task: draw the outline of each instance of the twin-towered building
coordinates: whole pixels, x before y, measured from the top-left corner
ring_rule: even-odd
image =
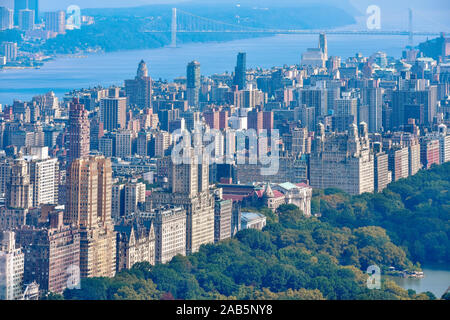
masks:
[[[374,157],[371,151],[368,133],[367,124],[362,123],[359,128],[355,125],[351,124],[347,133],[330,133],[326,134],[323,125],[319,124],[317,134],[314,141],[310,161],[310,185],[314,188],[324,189],[333,187],[338,188],[350,194],[361,194],[367,192],[373,192],[375,184],[374,179]]]

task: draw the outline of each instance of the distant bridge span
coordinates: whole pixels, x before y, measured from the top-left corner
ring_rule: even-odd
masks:
[[[171,33],[171,47],[177,47],[177,33],[244,33],[267,34],[294,34],[313,35],[323,33],[330,35],[353,35],[376,36],[408,36],[412,43],[412,36],[428,36],[432,37],[441,35],[437,32],[412,32],[412,15],[410,15],[410,31],[398,30],[312,30],[290,29],[282,29],[258,28],[223,22],[199,16],[173,8],[172,11],[172,20],[170,28],[166,25],[162,24],[157,20],[151,23],[145,28],[144,32],[151,33]]]

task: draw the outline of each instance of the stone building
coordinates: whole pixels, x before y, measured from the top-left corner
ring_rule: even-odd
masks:
[[[155,232],[153,222],[144,223],[136,219],[129,221],[124,221],[118,225],[114,226],[117,233],[116,246],[117,244],[116,271],[118,272],[124,269],[128,269],[132,268],[134,264],[142,262],[147,262],[154,266],[156,262],[155,249]]]
[[[367,124],[361,123],[359,128],[353,124],[350,125],[347,133],[325,133],[323,125],[319,124],[319,130],[318,130],[310,160],[310,185],[314,188],[324,189],[329,188],[338,188],[352,195],[358,195],[367,192],[374,192],[374,158],[370,147],[367,128]]]

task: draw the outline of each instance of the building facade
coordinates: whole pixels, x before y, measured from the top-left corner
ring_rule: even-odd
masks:
[[[23,290],[24,256],[24,254],[20,248],[16,248],[15,239],[15,233],[10,231],[3,232],[0,250],[0,300],[19,300],[22,298]]]
[[[80,232],[80,267],[81,277],[110,277],[114,276],[116,268],[116,237],[111,217],[112,172],[111,161],[102,157],[90,157],[88,158],[75,160],[71,165],[68,172],[67,189],[67,200],[64,220],[66,224],[78,226]]]

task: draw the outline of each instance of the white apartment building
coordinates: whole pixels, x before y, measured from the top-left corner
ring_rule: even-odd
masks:
[[[23,291],[22,287],[23,283],[24,265],[24,254],[21,249],[15,247],[15,236],[14,232],[4,231],[0,249],[0,300],[18,300],[22,298]]]

